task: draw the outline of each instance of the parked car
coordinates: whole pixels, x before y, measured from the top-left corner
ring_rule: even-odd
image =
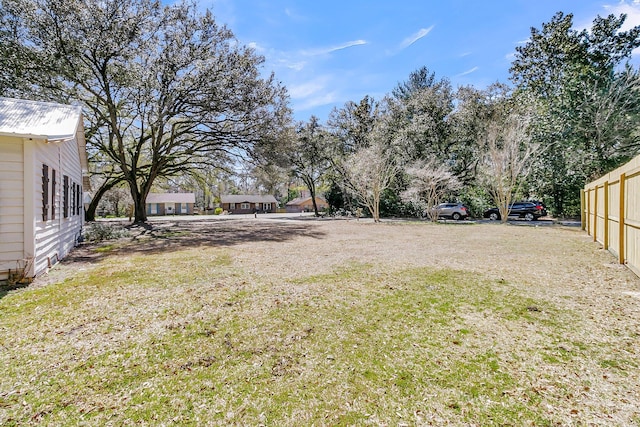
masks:
[[[546,207],[538,202],[517,202],[510,205],[509,217],[515,217],[522,218],[528,221],[532,221],[547,215]],[[498,208],[494,207],[484,212],[483,217],[492,220],[500,220],[501,216]]]
[[[534,200],[529,200],[527,201],[538,205],[540,205],[541,209],[542,216],[546,216],[547,214],[547,208],[545,204],[540,201]]]
[[[466,219],[469,215],[469,209],[461,203],[442,203],[432,208],[432,212],[437,212],[437,216],[440,218],[450,218],[455,220],[459,220]]]

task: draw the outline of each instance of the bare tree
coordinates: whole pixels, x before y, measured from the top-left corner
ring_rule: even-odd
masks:
[[[514,196],[519,193],[521,183],[528,174],[531,168],[531,161],[533,156],[539,154],[540,144],[532,142],[529,133],[529,116],[524,116],[517,114],[509,114],[504,118],[495,118],[490,121],[483,136],[485,149],[485,153],[481,161],[479,171],[479,178],[481,183],[488,191],[499,210],[502,222],[506,222]]]
[[[410,179],[409,187],[401,194],[403,200],[411,202],[422,211],[426,212],[427,216],[433,221],[438,220],[438,213],[434,208],[443,201],[445,196],[461,187],[461,183],[445,164],[433,158],[428,160],[415,162],[411,166],[407,168],[406,172]]]
[[[391,152],[382,144],[381,140],[374,138],[370,146],[361,148],[349,157],[344,164],[344,176],[348,188],[370,212],[375,222],[380,222],[380,201],[383,193],[391,184],[399,171],[398,167]]]
[[[105,193],[100,206],[104,206],[106,211],[110,211],[117,217],[124,216],[133,203],[129,191],[122,186],[115,186]]]

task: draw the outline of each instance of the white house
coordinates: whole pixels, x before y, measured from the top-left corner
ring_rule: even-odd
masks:
[[[84,220],[83,189],[89,187],[82,112],[81,107],[0,97],[0,280],[7,280],[12,273],[29,277],[41,274],[65,256],[76,245],[81,235]]]
[[[195,193],[148,193],[146,200],[146,209],[147,215],[173,215],[177,214],[182,215],[189,215],[194,213],[195,197]]]

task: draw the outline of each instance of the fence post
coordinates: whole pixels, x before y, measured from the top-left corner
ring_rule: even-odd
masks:
[[[597,183],[594,188],[595,193],[594,196],[594,210],[593,231],[593,241],[596,242],[597,240],[597,226],[598,204],[598,188]]]
[[[581,210],[581,228],[583,231],[586,230],[586,223],[585,219],[586,215],[586,210],[585,201],[586,201],[584,188],[580,190]]]
[[[587,205],[586,216],[586,226],[588,235],[591,236],[591,193],[592,193],[591,189],[588,189],[586,194],[587,198],[586,207]]]
[[[620,203],[619,204],[619,250],[618,249],[619,257],[619,263],[624,265],[625,259],[625,187],[626,173],[621,173],[619,181],[619,192],[620,190],[619,199]]]
[[[605,250],[609,249],[609,182],[605,180],[603,189],[604,193],[604,219],[603,240],[603,246]]]

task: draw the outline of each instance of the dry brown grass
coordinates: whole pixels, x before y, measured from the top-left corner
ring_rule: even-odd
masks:
[[[0,302],[0,362],[11,367],[0,381],[0,423],[97,424],[157,423],[303,425],[630,425],[640,423],[640,281],[576,227],[485,224],[444,224],[301,219],[287,220],[259,219],[155,223],[152,229],[133,229],[132,236],[98,250],[88,244],[48,275],[27,288],[7,293]]]

